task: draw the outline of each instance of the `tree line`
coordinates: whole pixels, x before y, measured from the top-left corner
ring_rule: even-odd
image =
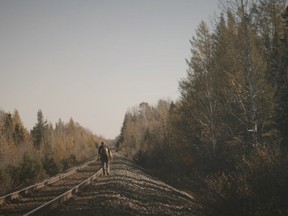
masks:
[[[157,173],[160,177],[192,192],[200,203],[201,209],[207,215],[288,215],[288,155],[288,13],[287,0],[234,0],[221,4],[222,11],[214,21],[212,30],[203,20],[199,25],[190,41],[191,47],[191,56],[186,60],[188,67],[186,77],[179,82],[180,98],[175,102],[160,100],[156,106],[152,106],[144,102],[128,111],[125,115],[122,128],[116,146],[118,151],[122,151],[141,165]]]
[[[97,152],[96,148],[101,138],[95,135],[90,131],[80,125],[71,118],[69,122],[65,123],[60,119],[54,126],[46,121],[41,110],[37,111],[37,121],[32,130],[30,131],[26,129],[20,117],[19,113],[16,109],[13,114],[0,110],[0,194],[4,194],[14,190],[56,174],[73,166],[93,157]]]

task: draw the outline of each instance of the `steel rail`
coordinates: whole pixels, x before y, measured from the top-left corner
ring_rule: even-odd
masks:
[[[22,189],[8,194],[1,197],[0,198],[0,206],[10,201],[11,200],[17,199],[21,199],[21,194],[23,195],[27,194],[32,191],[43,188],[43,187],[48,186],[62,179],[72,175],[81,170],[89,166],[89,164],[90,164],[96,160],[94,159],[78,167],[72,169],[64,173],[62,173],[44,181],[27,187]]]
[[[36,208],[29,212],[22,216],[30,216],[45,210],[48,208],[55,208],[72,197],[73,197],[73,195],[78,193],[79,191],[79,190],[92,183],[102,172],[100,166],[99,170],[87,179],[83,181],[82,182],[71,189],[65,192],[52,200],[51,200]]]

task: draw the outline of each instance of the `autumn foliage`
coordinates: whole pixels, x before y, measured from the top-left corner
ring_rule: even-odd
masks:
[[[37,122],[30,132],[25,128],[17,110],[12,114],[0,111],[0,186],[0,194],[3,194],[56,174],[64,170],[88,159],[96,155],[96,144],[98,144],[100,138],[81,126],[72,119],[66,124],[60,119],[54,127],[44,119],[43,113],[40,109],[37,114]]]
[[[161,101],[155,107],[144,103],[126,113],[121,132],[117,142],[119,151],[123,151],[141,165],[149,169],[160,177],[192,193],[197,199],[205,215],[288,215],[288,185],[287,156],[288,88],[288,9],[284,0],[249,1],[237,0],[222,5],[223,11],[214,21],[215,28],[212,32],[205,22],[201,22],[190,42],[191,46],[191,55],[187,60],[188,67],[187,76],[179,82],[181,97],[176,103]]]

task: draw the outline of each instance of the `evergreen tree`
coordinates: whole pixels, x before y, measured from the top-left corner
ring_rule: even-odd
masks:
[[[13,144],[13,134],[14,130],[13,121],[11,113],[6,113],[4,117],[4,126],[3,130],[5,131],[4,133],[6,140],[7,143],[9,144]]]
[[[44,143],[44,138],[45,130],[47,129],[48,125],[46,120],[44,120],[43,114],[41,110],[38,110],[37,115],[37,122],[31,131],[31,134],[33,138],[34,147],[39,150],[40,150],[42,144],[43,145]]]
[[[275,111],[277,127],[281,133],[282,139],[282,145],[285,150],[288,150],[288,132],[287,134],[288,128],[288,5],[285,10],[282,14],[282,22],[283,24],[281,29],[279,29],[279,46],[275,47],[275,52],[277,52],[277,55],[271,57],[274,61],[278,61],[273,68],[275,75],[274,81],[276,86],[276,94],[275,98],[276,100],[276,107]]]
[[[27,136],[26,133],[27,135],[27,133],[25,129],[21,119],[18,111],[16,109],[15,111],[12,118],[13,118],[14,127],[14,131],[13,136],[15,144],[19,144],[23,142]]]

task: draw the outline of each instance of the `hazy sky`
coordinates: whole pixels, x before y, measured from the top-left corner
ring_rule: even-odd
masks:
[[[45,118],[54,125],[60,117],[66,123],[71,118],[96,134],[109,138],[114,138],[119,135],[125,114],[128,109],[142,102],[147,102],[152,105],[156,104],[159,99],[168,99],[175,100],[179,97],[178,82],[185,77],[187,67],[185,60],[189,55],[190,46],[189,42],[201,20],[208,22],[217,10],[217,0],[0,0],[0,109],[10,113],[17,109],[25,126],[30,130],[37,121],[37,111],[41,109]]]

